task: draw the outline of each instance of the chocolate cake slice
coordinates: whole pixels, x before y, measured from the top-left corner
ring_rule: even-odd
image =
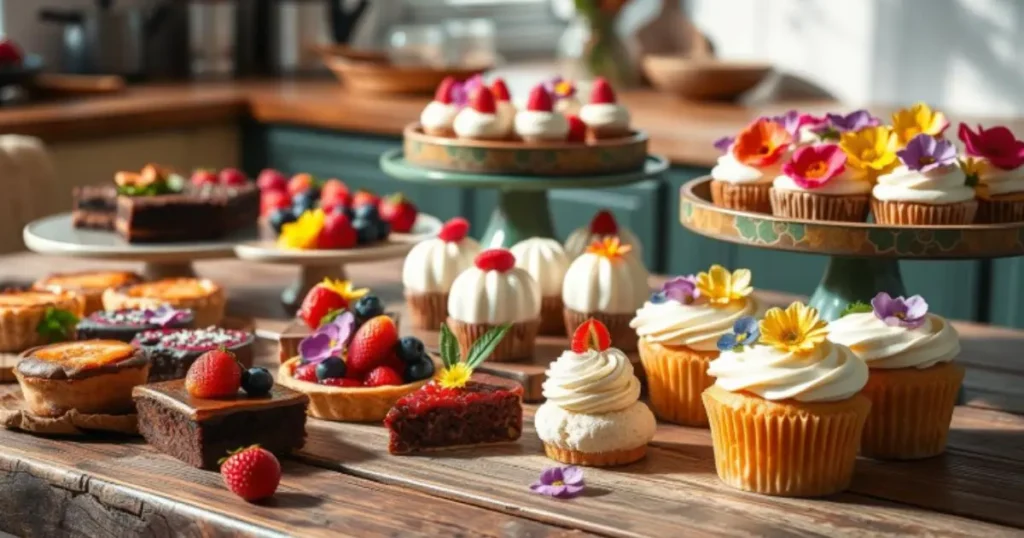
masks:
[[[162,329],[179,329],[192,327],[194,320],[194,313],[189,309],[181,310],[172,309],[171,315],[167,315],[164,309],[122,309],[114,311],[99,310],[80,320],[76,329],[77,339],[81,340],[96,339],[116,340],[129,343],[141,332]]]
[[[305,439],[306,410],[309,400],[307,395],[275,385],[268,395],[258,397],[248,396],[241,392],[234,398],[220,400],[195,398],[186,391],[183,379],[134,387],[133,396],[138,415],[138,427],[141,434],[152,447],[194,466],[207,469],[218,469],[218,460],[239,448],[256,444],[276,454],[283,455],[303,446]]]
[[[117,189],[115,185],[110,184],[106,185],[99,185],[74,187],[72,192],[73,198],[72,223],[75,228],[107,230],[113,230],[117,207]]]
[[[118,233],[129,242],[169,242],[211,240],[219,239],[237,230],[255,226],[259,215],[259,189],[254,183],[239,186],[207,185],[199,187],[187,185],[181,193],[134,196],[118,196],[117,201],[115,228]]]
[[[221,348],[234,353],[238,361],[247,369],[253,365],[255,336],[251,332],[210,326],[203,329],[160,329],[141,332],[132,340],[132,345],[142,350],[152,362],[149,379],[152,382],[183,378],[192,364],[200,356],[206,352]]]

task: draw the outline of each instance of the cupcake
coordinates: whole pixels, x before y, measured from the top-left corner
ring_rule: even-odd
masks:
[[[702,396],[709,418],[717,472],[723,482],[738,489],[771,495],[802,497],[825,496],[845,490],[850,484],[863,428],[871,407],[870,400],[859,393],[868,381],[868,366],[847,347],[826,340],[827,327],[814,308],[794,302],[786,310],[771,308],[760,323],[745,318],[737,324],[738,332],[723,335],[718,344],[722,354],[710,364],[708,373],[717,380]]]
[[[770,194],[773,180],[780,175],[784,158],[792,143],[792,137],[781,124],[766,118],[762,118],[754,122],[742,131],[730,144],[711,171],[712,180],[710,185],[713,204],[730,209],[765,213],[772,213]],[[715,143],[720,149],[728,139]]]
[[[577,91],[575,86],[572,81],[564,79],[561,77],[555,77],[545,83],[545,87],[552,96],[554,103],[554,111],[567,116],[579,114],[581,107],[581,103],[576,95]]]
[[[647,271],[638,258],[628,255],[631,247],[620,242],[619,238],[609,238],[595,243],[582,255],[574,260],[567,271],[562,288],[563,311],[567,335],[572,336],[580,325],[589,318],[594,318],[608,328],[613,339],[620,344],[622,350],[628,352],[636,350],[636,335],[629,325],[637,309],[643,305],[649,293]]]
[[[491,91],[495,99],[497,112],[500,121],[505,132],[513,132],[514,120],[518,111],[511,101],[510,94],[506,84],[502,78],[496,78],[491,85]]]
[[[528,144],[533,143],[558,142],[565,141],[569,132],[569,123],[565,116],[553,111],[553,104],[550,95],[540,84],[531,90],[526,108],[515,114],[514,129],[516,135]]]
[[[867,363],[871,374],[862,392],[873,404],[861,441],[861,455],[883,459],[916,459],[934,456],[944,452],[956,399],[964,376],[964,368],[951,362],[960,352],[959,336],[949,322],[929,312],[927,303],[920,296],[892,298],[883,291],[871,301],[871,306],[858,305],[848,310],[847,314],[829,325],[829,338],[832,342],[849,347],[852,352]]]
[[[617,103],[615,94],[609,83],[603,78],[597,78],[593,85],[589,102],[581,107],[578,114],[581,120],[587,125],[590,135],[596,139],[608,139],[625,137],[631,133],[629,111],[622,105]]]
[[[516,260],[512,253],[504,249],[488,249],[477,255],[472,266],[461,273],[452,284],[448,300],[448,327],[454,333],[464,356],[477,340],[495,327],[510,324],[511,328],[491,356],[491,361],[505,361],[532,358],[535,341],[540,324],[541,298],[540,288],[536,281],[523,269],[515,267]]]
[[[872,211],[876,222],[885,225],[960,225],[973,223],[977,207],[974,190],[966,184],[966,175],[957,162],[956,150],[951,142],[924,134],[919,134],[909,142],[906,148],[897,152],[901,164],[890,173],[879,176],[877,185],[873,189]]]
[[[752,319],[758,309],[752,294],[750,270],[741,269],[731,273],[717,264],[707,272],[668,280],[637,312],[630,325],[637,333],[639,354],[645,369],[650,403],[659,420],[691,426],[707,426],[708,420],[700,394],[715,382],[707,373],[709,363],[720,355],[716,344],[722,335],[730,332],[740,319]]]
[[[977,221],[981,223],[1003,223],[1024,221],[1024,142],[1016,138],[1010,130],[1003,126],[986,129],[979,126],[977,132],[971,131],[969,127],[961,123],[959,129],[959,138],[965,143],[967,157],[962,164],[969,179],[976,183],[976,192],[978,203]]]
[[[619,226],[615,218],[610,211],[603,209],[594,215],[588,226],[575,229],[567,238],[564,246],[566,254],[571,261],[583,254],[596,241],[612,238],[618,238],[621,243],[631,245],[630,255],[642,260],[642,246],[639,239],[632,231],[627,228]]]
[[[424,133],[432,136],[451,137],[455,135],[453,128],[455,118],[461,109],[453,100],[453,90],[458,83],[453,77],[447,77],[441,83],[437,89],[433,100],[425,107],[420,116],[420,123]]]
[[[538,283],[541,294],[541,317],[540,334],[551,335],[560,335],[565,334],[563,314],[562,289],[564,278],[569,266],[569,261],[560,243],[554,239],[535,237],[519,242],[510,249],[516,260],[516,266],[525,270]]]
[[[469,230],[469,223],[460,216],[446,222],[442,227],[437,237],[425,240],[414,246],[405,259],[402,274],[402,280],[407,308],[407,312],[416,328],[424,330],[438,330],[447,317],[448,295],[453,283],[458,275],[473,265],[473,259],[481,250],[480,244],[467,235]]]
[[[453,129],[456,136],[461,139],[472,140],[502,140],[508,138],[510,133],[497,112],[497,106],[493,95],[490,89],[484,86],[479,86],[473,90],[469,100],[468,106],[459,111],[454,120]]]
[[[543,386],[544,404],[537,409],[534,419],[535,428],[549,458],[567,464],[603,467],[628,464],[643,458],[656,429],[656,420],[646,405],[639,401],[641,388],[628,357],[621,350],[611,347],[611,337],[606,327],[596,320],[586,320],[573,335],[571,347],[549,366]]]
[[[791,219],[862,222],[867,218],[872,186],[870,182],[846,167],[846,155],[837,144],[819,144],[801,147],[794,152],[791,160],[782,166],[783,174],[774,179],[769,193],[773,215]]]

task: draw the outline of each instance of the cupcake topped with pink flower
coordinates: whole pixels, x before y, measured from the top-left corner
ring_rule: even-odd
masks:
[[[965,147],[966,157],[960,161],[969,183],[974,185],[979,200],[978,221],[985,223],[1018,222],[1024,220],[1024,142],[1016,137],[1007,127],[999,126],[986,129],[979,125],[976,132],[961,122],[958,134]]]

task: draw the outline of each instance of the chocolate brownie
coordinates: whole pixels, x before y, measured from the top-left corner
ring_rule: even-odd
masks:
[[[192,364],[202,354],[222,347],[235,354],[238,361],[247,369],[253,365],[255,336],[251,332],[210,326],[204,329],[160,329],[141,332],[131,341],[133,345],[143,350],[152,362],[149,380],[151,382],[183,378]]]
[[[72,221],[74,228],[113,230],[117,207],[117,192],[116,185],[105,185],[83,186],[72,188],[73,200]]]
[[[253,397],[240,392],[235,398],[219,400],[194,398],[186,391],[183,379],[134,387],[133,396],[137,410],[139,431],[150,445],[195,467],[214,469],[219,467],[218,460],[239,448],[255,444],[282,456],[303,446],[305,439],[306,410],[309,400],[307,395],[276,385],[267,396]]]
[[[158,323],[154,318],[162,313],[158,310],[146,309],[122,309],[114,311],[97,311],[80,320],[77,326],[77,339],[81,340],[96,339],[107,339],[131,342],[138,333],[151,330],[191,328],[194,321],[194,313],[190,310],[176,310],[175,315],[164,323]]]
[[[181,193],[135,196],[119,196],[117,202],[115,230],[129,242],[166,242],[211,240],[221,238],[237,230],[255,226],[259,214],[260,196],[258,187],[252,183],[239,186],[214,185],[194,186],[188,184]]]

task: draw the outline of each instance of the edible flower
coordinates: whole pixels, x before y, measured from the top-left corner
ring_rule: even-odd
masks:
[[[548,92],[554,100],[571,97],[576,94],[576,88],[573,82],[560,76],[556,76],[544,82],[543,86]]]
[[[51,307],[47,307],[43,316],[37,324],[35,328],[37,334],[49,343],[65,341],[71,338],[74,330],[80,319],[69,311],[62,309]]]
[[[972,131],[966,124],[960,123],[958,131],[959,138],[965,145],[965,151],[967,155],[982,158],[995,167],[1004,170],[1012,170],[1024,165],[1024,141],[1018,140],[1008,128],[1001,126],[985,129],[979,125],[977,132]]]
[[[702,272],[697,275],[696,284],[701,297],[713,305],[724,306],[732,302],[745,299],[753,290],[751,283],[752,275],[748,269],[738,269],[732,272],[717,264],[711,267],[708,272]]]
[[[737,160],[750,166],[761,167],[772,165],[780,159],[789,148],[793,138],[782,125],[774,121],[762,118],[756,121],[742,131],[737,137],[732,147],[732,151]]]
[[[828,331],[826,322],[820,319],[817,310],[802,303],[794,302],[784,310],[778,307],[771,308],[766,313],[759,326],[762,343],[788,353],[803,353],[811,351],[825,340]]]
[[[799,186],[806,189],[814,189],[822,186],[845,170],[846,155],[837,144],[821,144],[801,147],[795,151],[791,160],[783,165],[782,172]]]
[[[437,378],[437,383],[444,389],[459,389],[465,387],[469,381],[475,368],[491,356],[510,328],[510,324],[501,325],[490,330],[474,342],[467,354],[465,361],[461,361],[461,353],[457,339],[445,323],[441,325],[439,346],[443,368]]]
[[[733,331],[722,335],[717,342],[717,348],[721,351],[734,351],[739,352],[743,351],[744,346],[756,344],[760,336],[759,326],[757,320],[751,316],[746,316],[737,320],[733,327]]]
[[[926,134],[920,134],[910,141],[904,149],[896,152],[900,159],[910,170],[914,170],[924,173],[940,167],[954,164],[956,160],[956,150],[952,143]]]
[[[343,357],[356,328],[355,318],[354,314],[348,311],[344,311],[328,323],[322,325],[314,333],[300,341],[298,348],[303,363],[318,363],[330,357]]]
[[[346,303],[351,303],[365,296],[371,290],[368,288],[354,288],[352,282],[347,280],[333,280],[329,278],[325,278],[323,282],[318,286],[328,289],[343,298]]]
[[[872,115],[866,110],[860,109],[846,115],[830,113],[826,115],[829,128],[839,134],[849,132],[855,132],[865,128],[878,126],[881,122],[878,118]]]
[[[926,103],[917,103],[911,107],[903,109],[893,113],[892,118],[893,128],[896,134],[898,142],[901,146],[906,145],[913,139],[922,133],[933,136],[941,136],[949,124],[944,114],[938,111],[933,111]]]
[[[864,313],[869,313],[873,311],[873,307],[869,304],[860,301],[856,301],[856,302],[848,304],[846,308],[842,311],[839,317],[841,318],[851,314]]]
[[[878,126],[865,128],[855,131],[845,132],[840,135],[839,145],[846,155],[846,162],[855,176],[874,182],[878,176],[891,172],[898,163],[898,158],[896,153],[897,141],[894,133],[891,128],[884,126]]]
[[[154,309],[148,309],[144,311],[143,315],[148,321],[161,327],[166,327],[170,324],[188,319],[190,312],[186,310],[176,309],[168,305],[161,305]]]
[[[278,239],[278,247],[289,249],[311,249],[316,247],[319,235],[324,226],[326,216],[323,210],[318,208],[304,212],[295,222],[284,224]]]
[[[697,279],[695,275],[687,275],[673,278],[667,281],[662,285],[661,289],[652,295],[651,302],[658,303],[662,303],[669,300],[677,302],[681,304],[691,304],[701,295],[697,287]]]
[[[926,320],[928,309],[928,304],[919,294],[906,298],[901,296],[894,298],[887,293],[881,291],[872,299],[871,304],[875,316],[890,326],[898,326],[910,329],[915,329],[923,325]]]
[[[777,123],[783,127],[793,139],[797,139],[802,128],[808,127],[813,130],[825,124],[825,118],[821,117],[817,117],[810,114],[802,113],[796,110],[790,110],[784,114],[775,116],[764,117],[764,119]]]
[[[541,473],[539,479],[530,486],[530,490],[536,493],[554,498],[565,499],[574,497],[581,493],[585,488],[583,472],[579,467],[573,466],[545,468]]]
[[[988,168],[988,163],[985,159],[967,156],[960,159],[959,163],[961,170],[965,173],[966,179],[966,185],[974,187],[979,185],[981,175],[985,173]]]
[[[617,259],[621,258],[632,251],[632,246],[621,242],[620,237],[613,236],[594,241],[587,249],[587,252],[608,259]]]
[[[451,99],[453,104],[460,108],[468,106],[470,97],[476,89],[484,85],[483,77],[478,74],[471,77],[461,82],[457,82],[452,86],[451,95]]]
[[[713,147],[724,153],[728,152],[731,147],[735,141],[735,137],[729,136],[725,136],[718,139],[713,143]]]

